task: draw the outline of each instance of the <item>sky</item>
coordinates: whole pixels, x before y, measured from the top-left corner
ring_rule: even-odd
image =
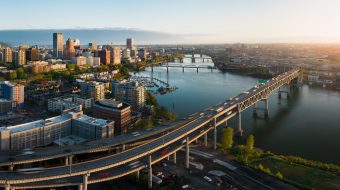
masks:
[[[193,42],[212,43],[221,42],[225,43],[232,42],[310,42],[340,43],[340,0],[97,0],[59,0],[55,1],[45,0],[9,0],[1,2],[1,15],[0,30],[13,29],[42,29],[87,28],[129,28],[183,35],[191,38]]]

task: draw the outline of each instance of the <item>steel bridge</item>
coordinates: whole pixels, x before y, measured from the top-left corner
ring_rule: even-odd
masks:
[[[200,69],[210,69],[211,71],[211,73],[214,69],[218,69],[216,67],[211,65],[195,64],[196,65],[192,64],[188,65],[187,63],[187,65],[181,64],[172,64],[165,63],[161,64],[155,67],[162,67],[167,69],[167,72],[169,72],[169,68],[182,68],[182,72],[184,72],[186,68],[187,69],[196,69],[197,73],[199,70]],[[152,73],[154,67],[152,65],[151,69]]]
[[[0,184],[5,190],[16,189],[43,188],[49,188],[75,185],[81,190],[87,190],[88,184],[101,182],[124,176],[135,172],[138,178],[141,169],[147,169],[148,173],[148,187],[152,189],[152,165],[172,155],[174,163],[176,163],[176,153],[183,148],[185,148],[185,166],[189,169],[190,144],[203,136],[205,146],[207,146],[208,132],[213,131],[213,148],[217,149],[217,127],[228,122],[232,118],[237,116],[238,120],[237,128],[240,136],[242,135],[241,112],[253,105],[255,114],[259,110],[255,104],[260,101],[265,101],[267,105],[263,109],[268,114],[268,96],[276,90],[279,90],[279,95],[283,92],[279,89],[286,85],[291,85],[300,79],[300,69],[295,69],[284,73],[264,83],[257,85],[249,90],[216,105],[182,119],[187,121],[174,129],[135,147],[116,154],[111,154],[95,159],[74,164],[70,164],[51,168],[47,168],[42,172],[27,174],[14,171],[4,171],[0,172]]]

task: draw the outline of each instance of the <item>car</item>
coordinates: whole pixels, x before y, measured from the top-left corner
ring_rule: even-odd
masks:
[[[182,189],[186,189],[189,188],[189,185],[184,185],[183,184]]]
[[[243,93],[245,94],[249,94],[249,92],[247,91],[245,92]]]
[[[212,182],[212,179],[210,177],[206,176],[203,177],[206,181],[211,182]]]
[[[16,170],[16,172],[24,174],[32,174],[41,172],[45,169],[41,167],[36,167],[38,168],[30,168],[20,169]]]

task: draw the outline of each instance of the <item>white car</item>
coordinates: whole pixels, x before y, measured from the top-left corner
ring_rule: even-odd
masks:
[[[206,176],[203,177],[206,181],[211,182],[212,182],[212,179],[210,177]]]

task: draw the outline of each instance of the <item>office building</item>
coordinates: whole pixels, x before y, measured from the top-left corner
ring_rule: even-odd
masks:
[[[69,96],[71,97],[58,97],[50,99],[49,99],[47,104],[48,106],[48,111],[53,112],[59,113],[63,113],[66,110],[71,110],[69,109],[80,111],[82,111],[82,104],[78,104],[73,101],[73,97]]]
[[[54,142],[68,136],[75,135],[88,140],[98,139],[112,137],[114,134],[114,122],[109,122],[105,120],[93,118],[83,114],[83,112],[73,111],[66,111],[62,115],[46,119],[8,127],[0,127],[0,151],[9,150],[20,150],[26,148],[32,148],[50,145]]]
[[[105,98],[105,88],[104,83],[92,81],[88,82],[81,82],[79,83],[81,91],[81,93],[80,94],[82,98],[93,98],[94,100],[95,101],[100,100]]]
[[[113,137],[114,135],[114,121],[108,122],[109,121],[103,119],[99,119],[87,116],[87,115],[80,114],[78,115],[72,119],[72,134],[89,140],[99,139]]]
[[[93,113],[94,113],[94,117],[99,118],[100,118],[112,121],[112,119],[115,123],[115,135],[118,135],[126,133],[127,129],[131,124],[131,108],[128,104],[117,101],[113,99],[103,99],[105,100],[100,100],[95,102],[94,104],[94,108]]]
[[[3,51],[3,58],[4,62],[8,63],[12,63],[13,62],[12,59],[12,49],[8,47],[6,47]]]
[[[135,47],[135,42],[133,38],[127,38],[126,42],[127,44],[126,45],[128,49],[131,49]]]
[[[110,60],[111,56],[110,55],[110,51],[106,49],[101,49],[103,50],[99,50],[98,53],[98,57],[100,57],[101,64],[107,65],[110,64]]]
[[[70,38],[68,38],[68,41],[67,39],[66,44],[64,52],[64,59],[67,60],[71,60],[74,56],[75,58],[75,40],[74,40]]]
[[[111,63],[116,64],[120,64],[121,62],[121,51],[119,47],[110,47],[111,59]]]
[[[139,58],[144,61],[148,60],[147,59],[148,53],[146,49],[144,48],[142,49],[140,49],[138,53]]]
[[[87,58],[83,56],[79,56],[77,57],[73,57],[72,59],[72,63],[78,65],[78,66],[82,66],[87,64]]]
[[[63,33],[57,32],[59,33],[53,33],[53,54],[54,58],[61,59],[63,59],[64,55],[63,57]]]
[[[123,59],[125,59],[129,60],[131,57],[131,50],[129,49],[124,49],[123,52]]]
[[[25,55],[26,53],[26,61],[38,61],[39,59],[39,52],[37,48],[35,48],[31,47],[31,48],[26,49]]]
[[[145,87],[141,85],[136,81],[120,81],[122,82],[117,81],[113,81],[112,84],[112,92],[113,98],[114,98],[119,101],[121,101],[127,103],[131,105],[132,110],[136,111],[137,110],[141,110],[145,105],[146,97],[145,95],[146,91]]]
[[[13,58],[12,60],[15,67],[19,67],[26,64],[26,55],[25,50],[21,49],[20,49],[17,51],[13,52]]]
[[[0,98],[0,116],[7,115],[7,114],[15,112],[16,110],[15,111],[16,102],[11,100]]]
[[[0,81],[0,98],[6,99],[11,101],[15,102],[15,105],[12,106],[14,106],[16,111],[19,111],[24,108],[24,86],[23,86],[19,84],[15,84],[8,81]]]

